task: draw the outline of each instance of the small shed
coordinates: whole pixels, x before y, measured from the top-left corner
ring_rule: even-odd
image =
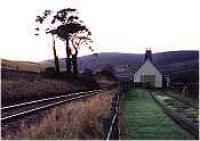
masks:
[[[139,82],[143,83],[148,82],[150,83],[151,87],[157,88],[161,88],[163,84],[162,85],[163,80],[162,80],[163,78],[161,73],[156,67],[153,63],[152,60],[152,53],[150,49],[147,49],[145,54],[145,58],[143,64],[138,68],[134,74],[134,82]]]

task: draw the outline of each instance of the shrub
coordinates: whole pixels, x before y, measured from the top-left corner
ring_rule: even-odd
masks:
[[[115,71],[114,67],[111,65],[109,64],[107,65],[102,69],[100,73],[104,75],[108,76],[113,79],[116,79],[116,76],[114,75]]]
[[[81,73],[83,74],[79,74],[76,80],[77,85],[83,85],[83,86],[87,88],[85,89],[92,89],[99,88],[100,87],[96,80],[94,78],[92,74],[88,73]]]
[[[53,67],[52,67],[45,68],[45,71],[43,73],[44,76],[49,77],[53,77],[57,76],[56,69]]]

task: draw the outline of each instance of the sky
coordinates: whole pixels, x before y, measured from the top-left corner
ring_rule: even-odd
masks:
[[[70,7],[71,8],[78,8],[79,16],[89,28],[92,33],[93,45],[92,45],[96,52],[92,52],[88,49],[84,47],[79,52],[79,56],[102,52],[112,52],[135,53],[144,53],[147,48],[151,48],[153,53],[158,52],[181,50],[199,50],[200,46],[200,19],[199,15],[200,11],[200,0],[5,0],[0,1],[0,15],[1,19],[0,26],[0,57],[6,59],[19,60],[40,61],[53,58],[52,46],[51,41],[49,36],[34,36],[35,20],[36,15],[40,14],[45,9],[57,10]],[[56,44],[59,58],[65,57],[65,47],[61,42]]]

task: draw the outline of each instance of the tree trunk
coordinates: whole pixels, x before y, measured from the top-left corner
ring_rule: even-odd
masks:
[[[66,71],[69,73],[71,73],[71,62],[72,62],[70,57],[71,55],[71,49],[69,47],[69,37],[67,37],[66,40]]]
[[[73,71],[73,76],[76,76],[78,73],[78,65],[77,60],[78,50],[76,49],[74,50],[76,51],[75,54],[72,55],[72,59]]]
[[[56,72],[58,75],[60,73],[59,62],[56,52],[55,43],[54,35],[53,37],[53,48],[54,60]]]

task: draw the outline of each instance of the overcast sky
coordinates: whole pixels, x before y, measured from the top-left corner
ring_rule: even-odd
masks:
[[[144,53],[146,49],[150,47],[153,52],[159,52],[175,50],[198,50],[200,47],[200,0],[4,0],[0,0],[0,16],[1,20],[0,25],[0,46],[1,50],[0,52],[1,58],[22,60],[41,61],[41,60],[53,58],[50,39],[49,41],[47,37],[34,37],[34,22],[36,15],[40,14],[43,10],[48,9],[58,10],[60,9],[69,7],[78,9],[80,17],[90,29],[92,33],[92,37],[94,42],[93,46],[96,52],[116,52],[139,53]],[[60,43],[57,47],[59,57],[65,57],[64,45],[63,47]],[[90,50],[82,48],[79,54],[79,56],[91,54]]]

